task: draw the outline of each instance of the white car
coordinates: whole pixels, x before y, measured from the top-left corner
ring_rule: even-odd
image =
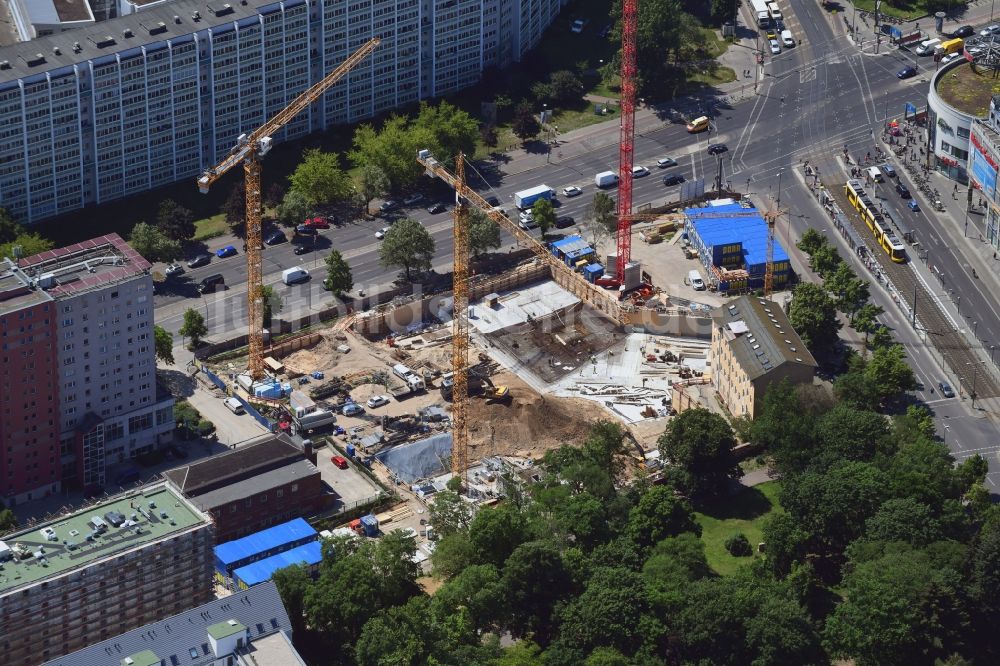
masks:
[[[940,64],[943,65],[953,61],[961,57],[964,57],[962,53],[953,53],[945,56],[941,59]]]
[[[386,233],[392,228],[387,226],[382,228],[375,233],[375,237],[378,239],[383,239],[386,234]]]
[[[519,219],[522,221],[529,221],[533,220],[533,209],[527,209],[519,213]]]
[[[415,193],[410,195],[403,199],[403,205],[411,205],[416,203],[422,200],[423,195],[419,193]]]
[[[371,397],[366,403],[368,408],[377,408],[389,404],[390,400],[388,396],[382,395],[377,395]]]
[[[782,43],[785,47],[795,47],[795,41],[792,35],[791,31],[786,29],[781,31],[780,35]]]
[[[980,31],[980,36],[987,37],[995,35],[1000,34],[1000,25],[995,24],[987,27]]]
[[[662,169],[678,165],[677,164],[677,161],[670,157],[666,157],[657,160],[657,166]]]
[[[171,277],[183,274],[185,271],[184,267],[177,263],[173,263],[168,266],[165,270],[166,277]]]
[[[770,49],[771,53],[775,55],[781,53],[781,47],[776,39],[769,40]]]
[[[632,170],[633,177],[637,178],[647,176],[650,172],[646,167],[642,166],[634,166]]]
[[[570,186],[563,188],[562,193],[567,197],[574,197],[582,194],[582,189],[576,186]]]

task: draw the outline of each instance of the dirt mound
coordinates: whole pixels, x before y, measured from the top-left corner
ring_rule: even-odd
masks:
[[[503,371],[492,378],[497,386],[505,385],[510,388],[512,399],[509,405],[498,403],[488,404],[482,398],[472,398],[469,411],[470,459],[493,455],[507,455],[540,458],[545,451],[556,448],[563,444],[580,444],[589,432],[590,422],[595,416],[594,404],[582,399],[557,397],[539,394],[515,376]]]

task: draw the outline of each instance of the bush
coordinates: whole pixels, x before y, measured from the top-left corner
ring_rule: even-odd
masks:
[[[725,547],[728,552],[735,557],[746,557],[752,555],[752,548],[746,536],[742,532],[728,538],[725,543]]]
[[[211,422],[207,420],[203,419],[198,422],[198,430],[201,435],[208,435],[212,433],[216,430],[216,426]]]

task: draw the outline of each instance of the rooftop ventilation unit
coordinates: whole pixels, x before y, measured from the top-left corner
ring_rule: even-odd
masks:
[[[56,278],[54,273],[46,273],[41,275],[40,275],[37,281],[37,286],[43,289],[47,289],[56,286]]]
[[[76,41],[73,45],[73,51],[77,53],[79,53],[82,49],[80,42]]]
[[[40,53],[36,53],[35,55],[27,58],[26,63],[30,66],[36,66],[45,63],[45,58],[44,54]]]
[[[180,24],[181,22],[179,15],[174,15],[173,19],[174,19],[175,24]]]
[[[192,19],[196,21],[200,21],[201,17],[200,12],[196,10],[191,15]]]
[[[130,28],[126,28],[122,30],[123,37],[128,38],[132,37],[133,36],[133,32]]]
[[[60,47],[56,46],[54,46],[52,50],[53,50],[54,55],[61,55],[61,52]]]

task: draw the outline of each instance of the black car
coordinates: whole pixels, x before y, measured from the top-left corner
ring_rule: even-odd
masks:
[[[446,211],[446,206],[441,203],[435,203],[427,209],[429,214],[436,214]]]
[[[555,223],[555,228],[561,229],[569,227],[575,225],[575,218],[568,216],[558,217]]]
[[[901,183],[897,183],[895,188],[900,197],[904,199],[911,199],[911,194],[907,187]]]
[[[490,196],[485,198],[485,201],[491,206],[500,206],[500,200],[495,196]]]
[[[947,398],[952,398],[956,396],[952,388],[947,382],[942,381],[938,383],[938,387],[942,395]]]
[[[685,177],[682,174],[677,173],[671,174],[664,177],[663,180],[664,185],[671,186],[680,184],[685,181]]]
[[[186,263],[189,268],[195,268],[207,265],[211,262],[212,256],[206,253],[205,254],[201,254],[193,258]]]
[[[296,245],[294,251],[294,255],[302,255],[308,253],[312,248],[307,245]]]
[[[285,234],[279,230],[275,230],[269,234],[265,237],[264,242],[268,245],[274,245],[282,243],[287,241]]]
[[[728,151],[728,147],[724,144],[718,143],[720,144],[710,144],[708,148],[708,153],[712,155],[718,155],[724,153]]]
[[[955,30],[951,35],[952,38],[964,38],[972,36],[976,33],[975,29],[969,25],[964,25]]]
[[[897,76],[900,80],[911,78],[917,75],[917,70],[911,66],[907,66],[897,72]]]

